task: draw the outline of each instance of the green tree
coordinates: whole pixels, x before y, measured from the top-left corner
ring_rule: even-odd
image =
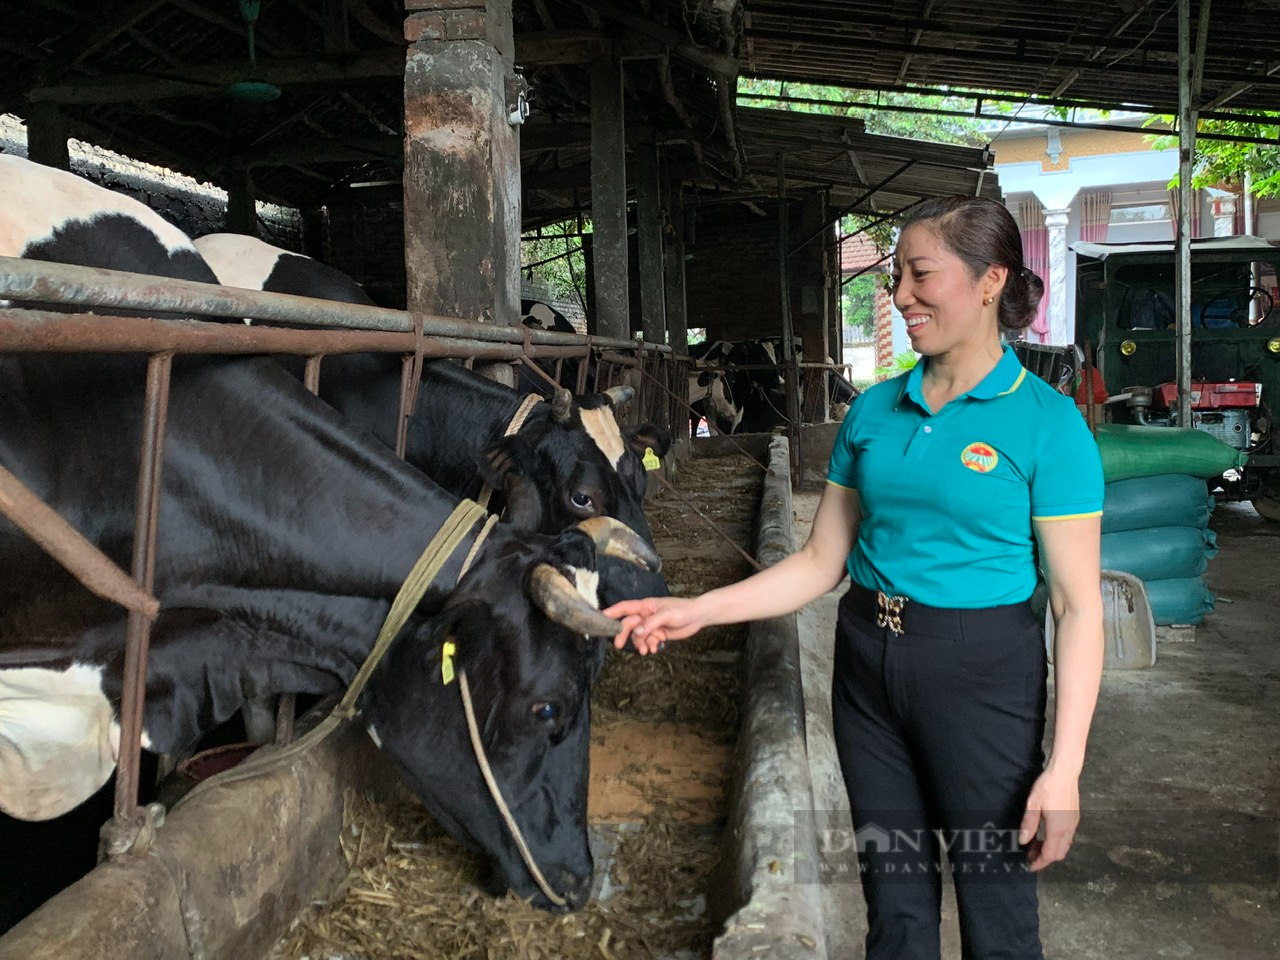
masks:
[[[1228,141],[1197,139],[1192,168],[1192,186],[1198,188],[1225,186],[1240,190],[1247,172],[1251,177],[1251,193],[1258,198],[1280,196],[1280,147],[1260,144]],[[1196,131],[1228,135],[1258,137],[1280,142],[1280,113],[1268,112],[1262,115],[1276,118],[1276,124],[1261,124],[1230,120],[1200,120]],[[1159,134],[1149,138],[1153,148],[1160,150],[1178,147],[1177,135]],[[1172,125],[1174,118],[1166,116],[1150,117],[1147,123],[1162,122]],[[1171,189],[1178,184],[1176,176],[1170,183]]]
[[[875,293],[880,279],[877,275],[868,273],[855,278],[843,285],[842,292],[842,317],[844,325],[857,331],[868,338],[874,334],[875,305]]]
[[[573,220],[542,228],[540,237],[533,235],[522,238],[521,251],[522,275],[547,288],[556,300],[576,300],[585,306],[586,300],[585,278],[586,274],[581,237],[577,236],[578,228],[577,221]]]

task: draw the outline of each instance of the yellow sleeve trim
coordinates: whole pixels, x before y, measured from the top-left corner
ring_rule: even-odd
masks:
[[[843,489],[857,491],[856,487],[849,486],[842,484],[830,479],[827,479],[827,484]]]
[[[1103,514],[1102,510],[1092,512],[1054,516],[1032,516],[1032,521],[1052,521],[1099,517]]]

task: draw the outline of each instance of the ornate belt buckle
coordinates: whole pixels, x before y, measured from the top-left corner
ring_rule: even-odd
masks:
[[[902,611],[909,598],[902,596],[891,596],[881,591],[877,591],[876,597],[877,605],[877,627],[887,628],[896,636],[900,636],[905,632],[902,623]]]

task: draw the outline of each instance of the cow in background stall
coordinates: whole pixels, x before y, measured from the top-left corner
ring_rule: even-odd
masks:
[[[534,360],[535,364],[543,375],[534,372],[522,363],[516,368],[517,386],[521,391],[549,396],[554,389],[553,382],[563,388],[576,391],[582,360],[578,358],[565,358],[560,362],[559,379],[556,379],[556,360]],[[521,323],[529,328],[577,335],[578,331],[564,314],[546,302],[530,299],[521,299]],[[586,388],[593,387],[596,379],[597,365],[594,357],[587,356]]]
[[[369,649],[401,581],[457,500],[316,398],[272,360],[181,357],[173,363],[154,591],[162,606],[152,634],[142,746],[154,752],[179,752],[255,695],[279,692],[330,693],[347,685]],[[585,822],[590,687],[604,650],[586,635],[611,635],[616,625],[597,611],[598,558],[606,554],[656,571],[659,561],[643,540],[613,521],[598,517],[554,535],[541,534],[542,500],[511,458],[487,463],[488,479],[507,492],[510,522],[493,528],[466,576],[458,580],[474,527],[425,596],[360,699],[364,724],[445,829],[487,857],[493,886],[548,905],[517,853],[475,765],[455,685],[442,683],[443,643],[456,644],[456,665],[470,676],[498,781],[544,874],[572,907],[584,902],[593,873]],[[0,929],[92,867],[119,747],[118,709],[126,619],[121,608],[87,594],[71,575],[8,521],[0,518],[0,847]],[[129,567],[146,361],[129,355],[0,355],[0,462],[117,563]],[[213,282],[213,277],[185,237],[145,207],[63,172],[0,156],[0,254]],[[27,842],[16,819],[46,821],[39,837],[65,844],[61,849]]]
[[[647,481],[642,458],[647,447],[662,457],[670,447],[670,432],[653,424],[620,425],[615,410],[633,397],[628,386],[574,397],[561,390],[552,402],[535,404],[516,434],[503,437],[525,395],[444,360],[425,363],[417,407],[408,425],[405,459],[457,495],[476,497],[483,486],[482,465],[499,454],[513,459],[523,474],[530,477],[542,503],[541,532],[552,533],[592,516],[614,516],[652,543],[652,535],[642,507]],[[371,303],[354,279],[313,259],[289,253],[255,239],[233,234],[216,234],[196,239],[195,245],[222,282],[230,285],[353,303]],[[390,354],[332,355],[325,360],[320,379],[320,397],[392,448],[395,443],[395,413],[399,404],[401,360]],[[602,570],[602,602],[607,605],[621,599],[668,594],[666,581],[657,573],[607,559]],[[300,374],[301,362],[293,360],[290,367]],[[502,509],[500,490],[492,508]]]

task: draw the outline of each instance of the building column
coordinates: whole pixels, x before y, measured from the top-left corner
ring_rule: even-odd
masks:
[[[657,148],[655,144],[639,144],[636,149],[637,180],[636,185],[636,212],[639,279],[642,329],[645,343],[667,344],[667,323],[664,298],[662,220]]]
[[[256,191],[250,170],[246,167],[238,167],[231,171],[227,188],[228,196],[224,227],[226,232],[257,237]]]
[[[890,291],[881,283],[876,283],[874,306],[875,355],[875,368],[892,368],[894,360],[892,301]]]
[[[520,167],[518,129],[509,118],[518,115],[511,0],[478,0],[473,7],[460,7],[456,0],[406,0],[405,35],[408,46],[404,83],[405,168],[403,177],[407,308],[412,313],[426,313],[502,325],[516,324],[519,316]],[[512,372],[508,364],[487,364],[476,368],[496,380],[513,383]]]
[[[829,355],[826,286],[827,251],[835,226],[826,226],[827,196],[823,190],[804,197],[798,228],[791,233],[792,241],[802,240],[821,230],[821,235],[795,252],[794,274],[798,291],[793,289],[794,334],[802,339],[803,361],[824,363]],[[814,422],[825,422],[828,417],[828,392],[825,388],[827,375],[806,378],[802,375],[802,382],[807,379],[816,386],[822,385],[814,411]]]
[[[56,103],[37,101],[32,103],[26,119],[28,138],[28,157],[31,161],[62,170],[70,170],[69,147],[66,118]]]
[[[1067,314],[1067,259],[1066,230],[1069,214],[1069,208],[1045,210],[1045,223],[1048,237],[1049,257],[1049,303],[1047,315],[1049,330],[1046,342],[1053,344],[1068,344],[1074,342],[1074,321]]]
[[[616,56],[595,60],[591,68],[591,210],[593,241],[592,248],[596,320],[596,332],[603,337],[630,339],[627,200],[622,63]]]
[[[680,180],[674,180],[668,184],[666,208],[668,221],[663,242],[665,311],[670,345],[675,353],[686,354],[688,349],[686,291],[685,293],[683,188]]]
[[[1214,237],[1227,237],[1235,234],[1236,207],[1238,198],[1234,195],[1214,196],[1211,202],[1214,225]]]

